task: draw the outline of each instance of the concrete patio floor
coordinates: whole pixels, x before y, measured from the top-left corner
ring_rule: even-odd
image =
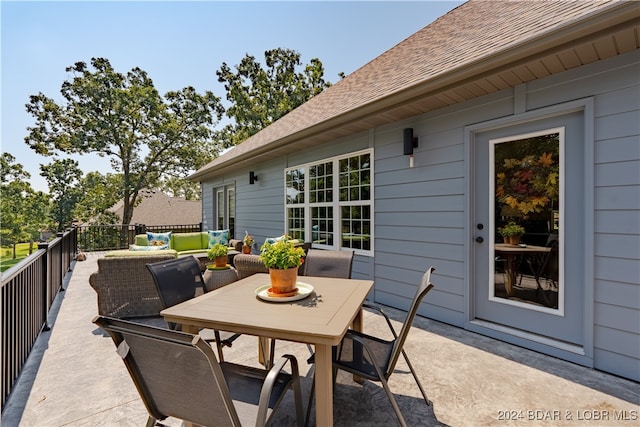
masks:
[[[640,426],[640,384],[540,354],[418,316],[405,347],[434,405],[426,406],[403,360],[389,381],[408,424],[414,426],[500,426],[505,425]],[[96,294],[88,283],[88,276],[97,269],[96,260],[102,254],[90,253],[86,261],[76,263],[65,283],[66,290],[59,295],[50,316],[51,330],[42,333],[12,395],[3,409],[2,426],[141,426],[147,421],[146,411],[111,340],[91,322],[97,311]],[[339,376],[335,394],[334,419],[337,426],[385,426],[398,424],[384,392],[378,383],[365,382],[364,386],[352,382],[350,377],[344,373]],[[224,352],[227,360],[256,366],[256,337],[244,336]],[[311,378],[306,360],[310,352],[305,345],[278,341],[276,348],[278,353],[292,353],[298,357],[302,375],[305,406]],[[295,425],[292,399],[290,393],[272,423],[277,426]],[[380,315],[368,312],[364,316],[365,333],[380,334],[387,329]],[[405,313],[392,309],[385,309],[399,325]],[[181,420],[169,419],[162,423],[168,426],[181,426]]]

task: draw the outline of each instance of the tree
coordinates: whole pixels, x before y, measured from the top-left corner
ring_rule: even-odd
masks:
[[[324,81],[324,69],[320,60],[315,58],[301,71],[296,71],[301,64],[299,52],[287,49],[279,48],[266,51],[265,56],[266,69],[252,56],[247,54],[235,68],[235,73],[225,62],[216,73],[219,82],[223,83],[227,94],[225,98],[233,104],[226,110],[226,115],[234,121],[218,132],[217,140],[224,149],[240,143],[319,93],[332,84]]]
[[[82,194],[75,207],[73,214],[78,221],[83,223],[98,224],[115,224],[120,222],[119,216],[107,210],[122,199],[121,193],[122,185],[122,175],[118,174],[109,174],[103,175],[98,172],[89,172],[82,179],[80,185],[82,189]]]
[[[46,223],[46,213],[49,201],[47,195],[41,192],[35,192],[28,182],[30,175],[21,164],[15,162],[15,157],[4,151],[0,159],[0,210],[2,217],[0,228],[0,240],[3,245],[11,245],[13,249],[13,258],[16,259],[16,243],[32,241],[38,236],[39,231]],[[30,245],[30,254],[33,249]]]
[[[216,154],[211,135],[224,110],[219,99],[209,91],[199,95],[192,86],[169,92],[161,97],[146,72],[136,67],[125,75],[115,71],[108,60],[103,58],[92,58],[90,66],[83,62],[78,62],[65,70],[74,74],[73,79],[63,82],[61,92],[64,102],[60,104],[40,93],[31,97],[26,109],[35,119],[35,125],[29,128],[24,141],[39,154],[54,155],[58,153],[93,153],[110,158],[113,169],[122,174],[123,224],[130,223],[140,190],[156,187],[161,177],[174,176],[183,177],[194,171],[195,166],[211,159]]]
[[[65,159],[61,160],[54,160],[50,165],[40,165],[41,174],[47,181],[53,204],[51,215],[52,222],[56,224],[56,231],[62,231],[71,226],[74,220],[73,213],[75,207],[81,196],[83,190],[80,188],[79,184],[82,177],[82,172],[77,161],[70,159]]]

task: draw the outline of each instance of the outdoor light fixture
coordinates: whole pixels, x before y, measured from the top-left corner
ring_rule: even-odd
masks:
[[[253,172],[255,171],[250,171],[249,174],[249,184],[253,185],[257,180],[258,182],[258,176]]]
[[[414,168],[414,161],[413,154],[414,148],[418,148],[418,137],[413,137],[413,128],[405,128],[403,131],[403,155],[410,155],[410,162],[409,166]]]

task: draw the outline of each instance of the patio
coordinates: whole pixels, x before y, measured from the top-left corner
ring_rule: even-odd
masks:
[[[421,426],[552,425],[639,425],[640,384],[540,354],[418,316],[405,347],[421,378],[433,405],[427,408],[402,359],[389,382],[408,424]],[[88,283],[88,276],[97,269],[96,262],[101,253],[89,253],[86,262],[76,262],[72,273],[65,282],[66,291],[58,296],[50,316],[51,331],[42,333],[15,389],[3,410],[2,425],[7,426],[143,426],[148,415],[110,339],[91,323],[96,311],[96,295]],[[340,375],[335,396],[335,423],[341,426],[395,425],[396,418],[384,392],[377,383],[366,382],[364,387],[352,382],[347,374]],[[224,354],[228,360],[256,366],[256,338],[244,335]],[[306,362],[309,352],[305,345],[278,341],[277,353],[292,353],[298,357],[303,378],[303,392],[306,400],[311,380]],[[274,426],[294,425],[294,412],[290,398],[277,413]],[[364,322],[365,331],[373,334],[384,330],[383,318],[367,311]],[[394,319],[401,321],[404,314],[399,310],[386,309]],[[170,419],[163,423],[168,426],[180,426],[180,420]]]

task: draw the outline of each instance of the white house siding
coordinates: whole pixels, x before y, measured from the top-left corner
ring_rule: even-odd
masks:
[[[632,53],[579,68],[470,101],[320,146],[314,150],[294,151],[281,160],[255,165],[260,179],[255,185],[248,185],[248,168],[224,179],[236,182],[237,231],[247,229],[261,241],[265,237],[281,234],[284,227],[283,192],[283,168],[370,147],[375,149],[375,258],[357,256],[354,265],[354,277],[375,279],[374,301],[406,310],[423,273],[430,264],[438,267],[434,279],[436,287],[422,305],[419,314],[462,327],[471,319],[468,289],[469,249],[474,235],[467,227],[469,178],[465,146],[465,127],[581,99],[593,99],[595,117],[585,117],[585,122],[594,128],[594,152],[586,155],[594,164],[587,164],[589,189],[585,198],[594,208],[585,217],[592,219],[594,234],[586,240],[592,243],[593,260],[584,267],[594,279],[585,285],[587,319],[593,318],[593,353],[593,364],[595,368],[640,381],[640,119],[639,52]],[[402,154],[402,130],[409,126],[420,139],[415,154],[415,166],[409,169],[409,157]],[[212,216],[211,203],[204,200],[204,223]],[[218,183],[204,185],[205,196],[215,187]]]

